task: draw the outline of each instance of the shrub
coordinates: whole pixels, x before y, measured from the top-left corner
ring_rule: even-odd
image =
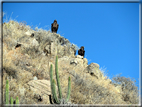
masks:
[[[122,87],[123,96],[122,94],[123,97],[123,100],[127,102],[129,102],[133,104],[138,104],[139,102],[139,97],[138,88],[135,84],[136,81],[134,79],[128,78],[118,75],[118,76],[112,78],[113,82],[112,84],[115,84],[115,86],[121,85]]]

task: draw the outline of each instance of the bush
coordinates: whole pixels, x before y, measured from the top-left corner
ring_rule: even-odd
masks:
[[[133,104],[138,104],[139,102],[139,97],[138,88],[135,84],[136,81],[134,79],[128,78],[118,75],[118,76],[112,78],[113,82],[112,80],[112,84],[116,84],[114,85],[117,86],[121,85],[123,94],[122,96],[124,101],[129,102]]]

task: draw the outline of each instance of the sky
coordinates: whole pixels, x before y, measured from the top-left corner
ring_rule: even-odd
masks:
[[[6,19],[6,16],[9,20],[11,18],[18,21],[18,22],[22,21],[26,21],[28,25],[35,27],[42,28],[45,30],[51,30],[51,23],[56,19],[59,26],[57,33],[66,38],[72,43],[76,44],[79,48],[84,45],[85,49],[85,56],[88,60],[88,64],[95,63],[99,64],[101,68],[105,71],[110,79],[114,76],[121,74],[121,76],[134,78],[136,80],[136,84],[139,88],[139,82],[140,77],[139,72],[139,59],[140,61],[139,54],[139,3],[81,3],[30,3],[3,3],[3,11],[5,14],[3,18]]]

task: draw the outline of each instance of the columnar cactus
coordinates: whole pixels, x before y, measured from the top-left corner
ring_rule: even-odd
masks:
[[[6,104],[9,104],[9,82],[10,81],[6,80]],[[13,100],[12,96],[10,100],[11,107],[13,107],[13,101],[15,101],[15,100]],[[20,104],[19,103],[18,95],[16,98],[16,104]]]
[[[9,82],[10,81],[6,80],[6,104],[9,104]]]
[[[16,104],[19,104],[19,100],[17,95],[16,100]]]
[[[71,90],[71,78],[69,76],[68,81],[68,90],[67,94],[66,103],[69,99]]]
[[[59,104],[66,104],[68,101],[70,96],[71,86],[71,79],[69,76],[68,81],[68,89],[67,96],[66,100],[62,99],[62,93],[60,85],[59,77],[58,70],[58,56],[56,56],[55,69],[55,71],[57,83],[59,95],[59,98],[57,98],[56,89],[55,84],[55,80],[53,78],[53,70],[52,65],[51,63],[50,70],[50,76],[51,90],[54,103]]]
[[[55,69],[55,71],[57,83],[59,95],[59,99],[62,99],[62,94],[60,84],[59,80],[58,67],[58,56],[56,56]]]

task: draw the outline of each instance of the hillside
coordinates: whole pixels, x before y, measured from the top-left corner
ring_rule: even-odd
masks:
[[[29,26],[23,23],[19,23],[11,20],[7,23],[3,23],[3,101],[5,105],[5,85],[7,78],[9,81],[9,87],[10,97],[16,98],[18,95],[20,104],[50,104],[51,91],[50,86],[50,78],[49,73],[50,65],[53,64],[53,68],[54,74],[53,78],[55,78],[55,59],[58,55],[58,63],[60,83],[61,84],[63,97],[67,97],[66,96],[68,85],[68,77],[71,76],[71,94],[69,102],[73,104],[130,104],[128,105],[134,104],[138,104],[137,90],[136,92],[137,87],[130,82],[132,85],[131,89],[127,84],[115,84],[109,79],[104,74],[100,69],[99,64],[95,63],[88,64],[88,60],[78,55],[74,56],[74,51],[79,49],[77,46],[73,44],[67,39],[58,34],[48,31],[41,29],[36,29],[34,30]],[[43,101],[38,101],[38,97],[39,95],[43,97]]]

